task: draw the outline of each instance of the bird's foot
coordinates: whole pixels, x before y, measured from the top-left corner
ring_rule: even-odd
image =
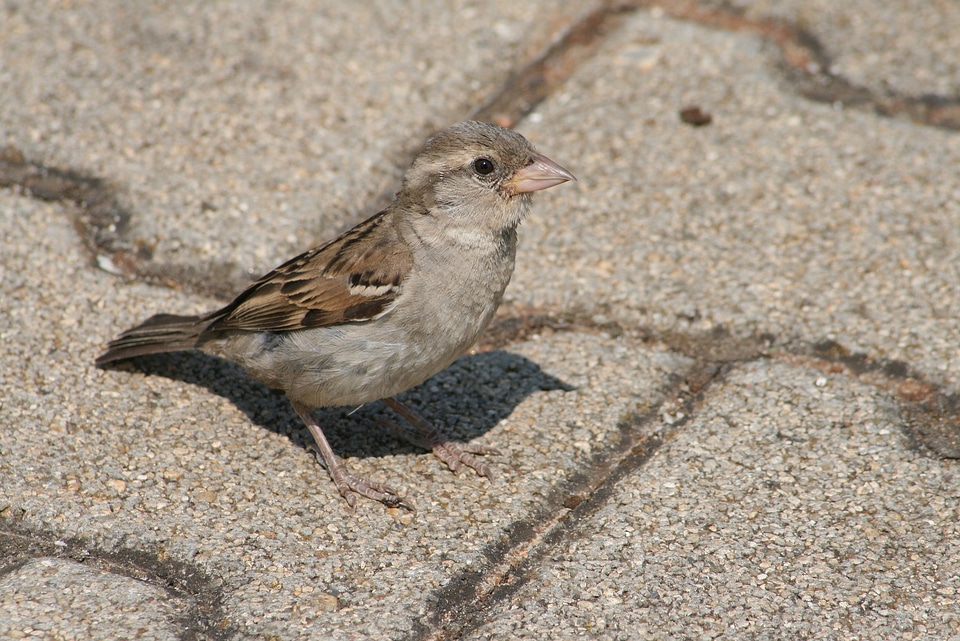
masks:
[[[332,461],[327,460],[320,448],[312,443],[309,447],[315,454],[319,463],[325,467],[333,480],[337,489],[352,509],[356,509],[357,496],[363,496],[382,503],[388,507],[402,507],[416,513],[414,505],[406,499],[400,496],[394,488],[386,484],[366,479],[350,472],[343,463],[341,459],[335,455]]]
[[[327,470],[340,493],[351,508],[355,509],[358,495],[363,496],[382,503],[389,507],[403,507],[415,513],[415,507],[407,499],[400,497],[396,490],[388,485],[374,481],[367,480],[350,472],[339,457],[334,453],[312,412],[312,408],[293,401],[292,406],[307,426],[315,442],[309,446],[319,461]]]
[[[429,422],[416,412],[394,398],[382,399],[385,404],[402,416],[417,429],[421,438],[416,438],[393,426],[391,431],[425,448],[429,449],[455,473],[459,473],[464,465],[472,469],[482,476],[494,481],[494,475],[488,464],[473,455],[501,455],[500,450],[480,444],[462,443],[450,440]]]

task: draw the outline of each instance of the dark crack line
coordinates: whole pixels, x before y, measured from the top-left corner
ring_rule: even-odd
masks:
[[[891,92],[880,95],[832,73],[830,56],[815,35],[791,23],[778,19],[746,17],[744,10],[722,3],[718,5],[694,0],[632,0],[608,2],[567,29],[553,44],[519,70],[470,117],[513,126],[562,86],[580,65],[594,55],[609,33],[617,29],[628,15],[642,9],[657,7],[670,17],[723,30],[758,34],[774,43],[781,50],[783,70],[791,86],[810,100],[870,109],[887,117],[907,117],[919,124],[954,130],[960,129],[960,98],[931,95],[913,96]],[[75,204],[74,224],[95,265],[111,273],[169,287],[178,287],[224,299],[246,284],[238,280],[238,266],[232,262],[191,266],[152,263],[152,248],[149,242],[129,238],[128,230],[131,214],[119,199],[116,189],[105,181],[76,171],[60,169],[25,159],[17,149],[8,148],[0,152],[0,186],[21,188],[25,194],[45,200]],[[408,164],[416,150],[408,149],[394,157],[397,166]],[[376,210],[392,192],[384,192],[362,211]]]
[[[704,334],[654,330],[643,327],[628,327],[616,322],[593,323],[591,313],[512,307],[504,307],[478,343],[478,351],[500,349],[514,342],[520,342],[535,334],[562,331],[602,332],[613,337],[625,336],[666,347],[689,358],[723,364],[744,363],[761,355],[820,370],[825,373],[849,376],[889,393],[900,408],[903,428],[911,444],[919,451],[949,459],[960,459],[960,394],[948,392],[943,386],[926,378],[924,374],[903,361],[852,352],[832,339],[812,343],[781,343],[770,333],[759,333],[751,338],[737,338],[721,325]]]
[[[100,571],[130,578],[164,590],[173,598],[191,604],[180,620],[181,637],[185,641],[208,639],[212,641],[233,638],[237,630],[228,623],[223,607],[223,596],[219,581],[209,576],[200,568],[173,559],[161,560],[162,552],[151,553],[141,549],[123,548],[111,552],[105,551],[79,538],[60,538],[53,532],[40,531],[27,527],[16,517],[0,516],[0,556],[4,561],[0,576],[19,570],[31,559],[47,557],[67,560],[93,567]]]
[[[921,453],[948,459],[960,459],[960,394],[946,392],[943,386],[925,379],[923,375],[903,361],[883,358],[875,358],[863,353],[853,353],[833,340],[825,340],[810,346],[802,346],[798,349],[771,354],[775,358],[818,369],[828,374],[837,374],[854,378],[891,394],[898,406],[902,428],[912,448]]]
[[[832,340],[771,350],[776,341],[770,334],[760,334],[751,339],[737,339],[722,327],[701,335],[626,327],[616,323],[593,324],[588,315],[512,309],[497,319],[479,345],[482,350],[500,349],[540,332],[569,331],[602,332],[651,345],[660,345],[694,360],[694,365],[664,385],[659,403],[645,413],[625,416],[620,423],[620,441],[593,456],[574,477],[554,488],[536,513],[506,527],[507,539],[484,550],[485,568],[461,573],[432,595],[433,611],[416,623],[410,639],[418,641],[457,639],[481,627],[492,610],[512,597],[553,550],[582,535],[581,526],[613,496],[621,480],[644,466],[663,443],[694,418],[707,393],[735,367],[760,359],[773,359],[854,378],[891,393],[901,409],[902,428],[915,449],[932,451],[941,457],[960,458],[960,396],[947,396],[938,385],[925,381],[904,362],[853,353]],[[673,418],[666,427],[658,427],[662,417],[673,412]]]
[[[568,29],[542,53],[514,74],[499,91],[473,113],[472,118],[496,123],[506,127],[514,126],[563,85],[580,65],[593,56],[607,35],[619,27],[627,16],[637,8],[627,4],[605,3],[602,7],[590,13]]]
[[[137,265],[150,260],[151,250],[143,244],[131,242],[126,238],[132,214],[119,202],[115,189],[104,180],[75,171],[59,169],[26,159],[20,151],[11,146],[0,150],[0,187],[19,189],[25,195],[46,201],[59,202],[73,205],[72,219],[74,226],[95,264],[107,271],[128,277],[135,274]]]
[[[726,31],[750,33],[764,37],[778,47],[781,53],[781,66],[790,87],[806,99],[816,102],[868,110],[885,117],[909,119],[916,124],[955,131],[960,129],[960,96],[944,96],[932,94],[914,95],[892,91],[878,92],[860,85],[832,72],[832,59],[825,47],[813,33],[789,21],[772,18],[752,18],[747,16],[745,9],[735,7],[724,1],[715,3],[693,0],[633,0],[622,5],[638,8],[658,8],[670,17]]]
[[[581,473],[555,489],[539,512],[507,529],[507,540],[486,549],[487,572],[464,572],[435,594],[438,606],[416,630],[414,639],[451,638],[464,634],[488,609],[508,598],[523,584],[525,570],[536,566],[548,551],[574,537],[579,523],[607,501],[620,480],[646,463],[664,440],[694,416],[697,399],[733,365],[765,356],[764,341],[738,341],[732,352],[723,335],[700,337],[680,333],[660,334],[640,328],[630,332],[645,341],[663,343],[679,353],[699,359],[704,346],[727,358],[703,361],[670,384],[654,411],[623,418],[619,443],[594,456]],[[953,130],[960,129],[960,99],[933,95],[912,96],[890,92],[878,94],[832,73],[830,56],[815,35],[783,20],[747,18],[740,8],[682,0],[641,0],[608,3],[569,29],[539,57],[523,67],[472,117],[514,126],[567,81],[578,66],[594,54],[608,32],[618,27],[629,13],[656,5],[671,17],[720,29],[758,34],[775,44],[781,52],[783,69],[791,86],[806,99],[867,109],[886,117],[906,117],[918,124]],[[115,189],[103,180],[25,160],[15,149],[0,154],[0,185],[22,189],[29,196],[76,205],[75,226],[97,265],[112,272],[176,287],[190,281],[189,274],[166,274],[166,266],[150,264],[150,247],[126,238],[130,215],[120,202]],[[196,629],[212,638],[227,638],[231,633],[218,627],[222,617],[220,591],[199,570],[140,551],[105,553],[74,540],[59,548],[49,535],[19,531],[8,520],[0,520],[0,544],[34,550],[33,555],[67,558],[158,585],[203,604],[196,619]],[[960,400],[895,363],[829,351],[812,347],[808,353],[780,352],[777,358],[808,358],[808,364],[853,376],[892,391],[904,409],[905,429],[920,442],[943,454],[943,444],[931,443],[927,427],[939,425],[947,432],[957,432]],[[508,319],[514,326],[496,325],[504,334],[488,339],[486,346],[506,344],[536,331],[594,330],[612,333],[629,331],[614,323],[599,327],[573,315],[544,314]],[[659,419],[659,412],[679,398],[685,415],[666,432],[648,431]]]
[[[571,520],[577,521],[608,497],[615,482],[647,461],[660,445],[662,437],[657,434],[641,435],[639,430],[656,422],[657,416],[652,413],[624,424],[618,444],[599,453],[572,479],[555,488],[541,506],[538,513],[515,522],[504,529],[507,540],[490,546],[482,552],[486,562],[480,570],[469,570],[454,577],[442,588],[436,591],[429,600],[437,605],[423,619],[414,622],[414,630],[410,638],[420,641],[458,638],[474,627],[484,614],[523,584],[521,569],[535,563],[550,549],[564,539]]]
[[[423,619],[417,621],[410,639],[417,641],[435,641],[461,638],[484,623],[486,613],[507,600],[527,582],[527,578],[553,550],[579,536],[580,527],[613,496],[620,481],[646,464],[664,442],[693,417],[706,392],[729,371],[729,364],[699,359],[682,375],[673,376],[660,392],[661,400],[646,412],[627,414],[619,423],[620,437],[617,443],[597,453],[569,480],[553,488],[535,515],[518,520],[506,528],[507,540],[490,546],[483,553],[487,563],[483,569],[467,571],[453,578],[430,599],[437,606]],[[673,422],[664,430],[659,427],[663,410],[683,407],[683,417]],[[758,350],[737,363],[764,357]]]

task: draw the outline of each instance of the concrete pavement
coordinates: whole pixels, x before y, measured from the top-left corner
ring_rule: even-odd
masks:
[[[0,216],[0,637],[61,639],[530,638],[960,638],[960,492],[956,458],[960,457],[960,138],[952,126],[960,64],[952,42],[960,17],[951,5],[755,2],[735,8],[704,3],[435,3],[348,6],[317,0],[267,5],[212,3],[193,8],[120,2],[7,4],[1,11]],[[419,507],[415,515],[365,501],[352,514],[305,447],[310,438],[284,398],[244,378],[235,366],[195,354],[146,358],[124,371],[99,371],[91,363],[109,337],[154,312],[211,310],[247,279],[359,220],[389,194],[411,155],[431,131],[476,113],[512,124],[581,180],[574,186],[543,193],[522,228],[517,270],[498,319],[476,350],[404,398],[457,436],[497,446],[496,481],[453,475],[434,458],[377,428],[384,407],[317,412],[351,469],[394,485]],[[699,127],[682,121],[678,112],[694,105],[710,118]]]

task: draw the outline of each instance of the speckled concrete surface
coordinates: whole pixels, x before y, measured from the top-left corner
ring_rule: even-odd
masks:
[[[855,84],[879,92],[895,91],[910,95],[936,95],[945,98],[957,98],[960,85],[960,62],[954,44],[955,35],[960,27],[960,5],[949,0],[934,0],[922,6],[908,0],[876,2],[865,0],[837,3],[826,0],[737,0],[733,4],[744,9],[746,17],[786,19],[804,29],[818,39],[832,59],[830,71],[851,81]]]
[[[502,448],[491,460],[497,481],[453,475],[430,455],[383,433],[380,407],[317,413],[351,469],[394,485],[419,507],[415,515],[363,501],[351,514],[307,449],[308,436],[283,397],[247,380],[231,365],[191,354],[149,358],[123,370],[99,371],[91,363],[110,336],[157,311],[207,311],[219,302],[196,293],[126,281],[95,269],[71,222],[73,205],[44,202],[11,188],[0,192],[0,629],[12,637],[75,638],[504,638],[538,633],[605,638],[958,638],[957,464],[914,446],[896,393],[809,356],[810,345],[828,339],[877,359],[902,359],[919,381],[950,393],[960,388],[960,190],[960,135],[804,101],[777,71],[772,46],[758,38],[666,19],[661,11],[632,11],[600,34],[601,44],[518,128],[581,179],[569,189],[545,192],[522,229],[517,273],[506,297],[513,314],[548,311],[557,319],[495,351],[470,354],[405,398],[456,435]],[[593,5],[557,3],[437,6],[215,3],[180,9],[116,3],[4,4],[0,33],[0,137],[32,159],[110,180],[133,216],[133,236],[153,247],[159,264],[187,265],[196,274],[216,263],[258,272],[344,227],[397,180],[404,158],[432,129],[468,114]],[[949,31],[922,26],[953,19],[935,7],[858,12],[854,27],[804,20],[810,6],[753,3],[750,15],[788,15],[818,33],[845,72],[871,87],[923,67],[903,91],[942,91],[936,78],[958,66]],[[904,64],[868,60],[872,34],[884,32],[914,56]],[[714,117],[709,127],[681,124],[678,110],[696,104]],[[725,357],[713,355],[726,332],[755,346]]]
[[[545,495],[618,437],[620,417],[657,405],[668,377],[684,370],[691,361],[661,349],[642,349],[612,336],[566,333],[513,345],[509,350],[468,356],[405,398],[456,434],[502,447],[505,455],[491,459],[498,479],[494,484],[467,473],[458,479],[430,455],[385,435],[376,425],[376,406],[348,416],[338,411],[320,412],[334,446],[357,473],[390,482],[419,507],[416,516],[365,501],[351,514],[326,474],[303,447],[309,438],[285,398],[243,378],[242,372],[212,359],[169,356],[146,361],[145,371],[99,371],[90,366],[104,339],[99,327],[112,323],[119,305],[130,322],[151,304],[170,305],[184,294],[146,286],[121,284],[111,275],[89,269],[70,225],[56,206],[6,194],[2,206],[3,237],[20,239],[8,247],[2,297],[17,303],[3,312],[2,362],[18,364],[3,369],[0,446],[0,513],[21,515],[38,529],[66,538],[81,537],[102,550],[144,549],[191,564],[224,580],[224,606],[232,625],[250,633],[288,635],[294,630],[307,634],[394,636],[404,634],[430,607],[430,593],[467,568],[484,568],[488,550],[541,504]]]
[[[540,305],[596,309],[627,324],[686,331],[708,331],[720,325],[740,335],[769,332],[781,343],[834,340],[851,350],[906,361],[953,391],[960,387],[960,189],[955,176],[960,160],[960,135],[812,103],[786,92],[774,79],[761,40],[639,14],[607,40],[604,50],[581,68],[521,129],[559,149],[580,151],[571,163],[583,176],[577,192],[551,194],[524,231],[524,241],[535,249],[521,256],[513,295]],[[677,111],[693,103],[713,115],[713,124],[698,129],[681,123]]]
[[[517,63],[537,53],[595,3],[529,2],[442,2],[346,4],[322,0],[247,3],[213,2],[184,6],[158,2],[50,2],[4,4],[0,107],[0,140],[45,163],[86,172],[117,184],[128,207],[136,212],[130,236],[152,251],[157,263],[195,269],[206,263],[231,262],[253,277],[303,249],[358,221],[372,197],[395,187],[399,176],[397,162],[418,148],[428,134],[468,115],[505,81]]]
[[[705,398],[693,421],[673,433],[649,464],[620,480],[603,504],[574,522],[557,549],[545,550],[519,590],[486,616],[487,620],[464,639],[555,638],[689,638],[920,639],[955,638],[960,632],[960,515],[955,464],[924,457],[907,448],[888,398],[871,387],[824,378],[819,370],[760,360],[735,369]]]
[[[84,564],[53,558],[38,558],[0,578],[0,635],[7,639],[29,638],[88,639],[109,637],[116,638],[171,640],[182,638],[190,604],[181,602],[159,587],[112,573],[92,570]]]

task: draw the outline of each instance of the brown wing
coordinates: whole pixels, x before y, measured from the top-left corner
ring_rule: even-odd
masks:
[[[388,210],[374,216],[327,244],[301,254],[267,274],[238,296],[232,303],[210,315],[209,333],[227,330],[264,331],[286,331],[368,320],[387,310],[396,298],[413,264],[411,249],[403,242]]]

